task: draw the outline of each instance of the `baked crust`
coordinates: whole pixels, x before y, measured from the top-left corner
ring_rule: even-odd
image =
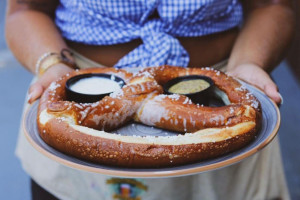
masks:
[[[80,70],[66,76],[51,84],[44,93],[40,101],[37,121],[40,135],[47,144],[67,154],[90,161],[113,166],[118,166],[135,168],[139,167],[146,168],[174,166],[190,163],[219,156],[238,149],[248,144],[255,136],[259,128],[261,117],[261,109],[258,100],[236,80],[219,71],[208,68],[187,68],[164,66],[153,68],[147,68],[134,75],[125,71],[109,68]],[[118,91],[98,102],[89,104],[81,104],[65,101],[64,84],[68,78],[83,73],[107,73],[114,74],[124,79],[127,85]],[[187,97],[179,95],[177,96],[163,95],[161,85],[174,77],[197,74],[211,77],[218,89],[226,94],[231,104],[221,107],[204,107],[191,103]],[[106,132],[125,124],[132,119],[148,125],[185,133],[184,135],[152,137],[123,136]]]

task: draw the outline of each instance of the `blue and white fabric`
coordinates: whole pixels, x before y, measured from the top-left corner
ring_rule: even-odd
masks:
[[[187,52],[180,43],[177,37],[195,37],[202,36],[219,32],[238,26],[242,20],[242,8],[239,0],[134,0],[61,0],[58,8],[56,12],[56,23],[62,34],[66,39],[77,42],[92,45],[109,45],[125,43],[135,39],[140,39],[144,42],[119,60],[114,67],[140,67],[157,66],[166,64],[170,65],[187,67],[189,60],[189,56]],[[154,12],[157,12],[158,17],[151,17]]]

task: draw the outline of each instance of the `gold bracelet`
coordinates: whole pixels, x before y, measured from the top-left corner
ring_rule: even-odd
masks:
[[[65,52],[67,52],[71,55],[70,56],[74,55],[67,49],[63,49],[60,53],[50,52],[44,54],[40,57],[36,63],[36,66],[35,71],[37,76],[39,77],[43,75],[50,67],[56,64],[61,63],[65,64],[72,68],[76,68],[76,67],[75,63],[69,60],[65,54]]]

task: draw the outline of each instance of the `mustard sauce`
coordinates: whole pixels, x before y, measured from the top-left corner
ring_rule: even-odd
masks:
[[[172,93],[183,94],[187,94],[199,92],[209,87],[210,85],[207,81],[199,79],[195,79],[193,80],[188,80],[179,82],[170,87],[168,91]]]

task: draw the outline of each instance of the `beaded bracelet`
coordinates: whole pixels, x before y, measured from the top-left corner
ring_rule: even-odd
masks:
[[[36,63],[35,70],[36,75],[40,77],[42,75],[52,66],[56,64],[61,63],[68,65],[69,67],[76,68],[76,67],[75,63],[68,59],[68,58],[65,54],[67,51],[72,57],[73,55],[73,54],[70,50],[66,49],[62,49],[60,53],[50,52],[48,52],[39,57],[39,58]]]

